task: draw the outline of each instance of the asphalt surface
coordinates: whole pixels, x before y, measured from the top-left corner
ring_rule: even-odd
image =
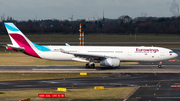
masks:
[[[132,73],[134,74],[117,74],[114,76],[108,76],[94,77],[80,78],[64,79],[46,80],[38,80],[12,81],[1,81],[0,84],[0,90],[8,90],[31,89],[52,89],[59,87],[74,88],[92,88],[95,86],[115,87],[126,86],[156,86],[160,85],[164,87],[171,87],[169,86],[175,83],[180,83],[180,74],[148,74],[136,74]]]
[[[171,85],[180,85],[180,74],[157,74],[153,76],[150,76],[155,79],[153,79],[149,78],[146,82],[148,82],[147,85],[143,86],[142,84],[141,86],[134,94],[130,96],[128,100],[131,101],[131,100],[136,101],[179,101],[180,99],[180,92],[179,94],[180,87],[171,87]],[[153,82],[156,81],[158,82]]]
[[[110,77],[104,76],[100,77],[96,77],[80,78],[65,79],[47,80],[37,80],[19,81],[8,81],[0,82],[0,90],[12,90],[33,89],[56,89],[57,87],[74,88],[93,88],[95,86],[115,87],[124,86],[137,86],[145,83],[140,82],[134,83],[135,79],[133,80],[134,76],[128,84],[125,82],[128,81],[124,78],[127,78],[131,75],[127,74],[122,75],[120,74],[115,75],[117,76]],[[139,79],[141,79],[140,77]]]
[[[136,101],[180,101],[180,92],[179,94],[180,89],[179,87],[175,88],[173,88],[169,86],[165,85],[166,86],[158,87],[141,87],[126,101],[130,100],[129,101],[133,100]]]
[[[92,88],[95,86],[104,86],[105,88],[109,87],[113,87],[140,86],[139,89],[128,98],[127,101],[152,101],[159,100],[166,101],[171,100],[169,101],[176,100],[180,100],[179,93],[180,88],[178,87],[171,87],[171,85],[179,85],[180,83],[180,74],[161,74],[155,74],[157,73],[151,74],[147,73],[149,74],[143,73],[145,74],[139,73],[141,74],[132,73],[134,74],[117,74],[113,76],[100,77],[96,77],[80,78],[69,79],[43,80],[39,80],[19,81],[8,81],[0,82],[0,90],[20,90],[39,89],[57,89],[57,87],[64,87],[69,89],[74,88]]]
[[[163,65],[163,67],[162,68],[158,68],[157,65],[123,65],[117,68],[108,67],[96,66],[96,68],[94,69],[87,69],[83,66],[0,66],[0,73],[78,73],[82,72],[93,73],[180,73],[180,66],[178,65]]]

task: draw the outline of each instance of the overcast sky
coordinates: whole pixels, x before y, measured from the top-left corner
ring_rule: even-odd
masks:
[[[174,1],[172,0],[0,0],[0,16],[5,15],[5,17],[10,16],[17,20],[22,20],[35,19],[37,15],[37,20],[44,19],[57,19],[61,20],[68,19],[73,13],[73,18],[74,20],[79,19],[85,19],[87,18],[92,19],[93,17],[97,19],[98,17],[102,19],[103,13],[103,9],[106,18],[113,18],[111,19],[117,18],[122,15],[128,15],[133,18],[140,16],[145,16],[147,13],[147,16],[160,17],[170,17],[174,15],[170,12],[170,8],[176,9],[172,7]],[[180,4],[180,0],[176,0],[176,5],[174,2],[174,6],[178,6]]]

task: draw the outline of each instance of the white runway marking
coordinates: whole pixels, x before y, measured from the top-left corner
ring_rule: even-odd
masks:
[[[97,70],[95,69],[31,69],[34,70],[40,71],[38,70],[43,71],[45,71],[50,70],[50,71],[63,70],[70,70],[68,71],[75,70]]]

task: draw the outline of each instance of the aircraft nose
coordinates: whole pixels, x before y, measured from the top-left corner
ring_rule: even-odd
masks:
[[[178,55],[179,54],[175,53],[174,57],[178,57]]]

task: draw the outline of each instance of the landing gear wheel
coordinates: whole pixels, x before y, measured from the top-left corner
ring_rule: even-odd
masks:
[[[91,68],[95,68],[95,64],[94,63],[90,65]]]
[[[163,67],[162,66],[162,62],[159,62],[158,67],[159,68]]]
[[[159,65],[158,64],[158,68],[161,68],[163,66]]]
[[[88,62],[85,67],[85,68],[89,68],[90,67]]]
[[[95,64],[94,63],[92,64],[87,63],[85,67],[86,68],[95,68]]]

